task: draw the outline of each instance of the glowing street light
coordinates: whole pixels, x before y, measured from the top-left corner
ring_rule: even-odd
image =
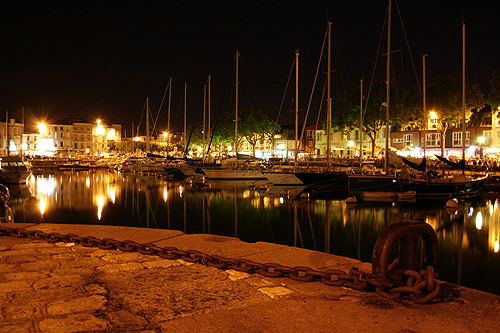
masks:
[[[105,133],[105,129],[104,128],[101,124],[101,120],[99,119],[97,119],[97,123],[96,134],[99,135],[103,135]]]
[[[39,123],[38,126],[40,134],[40,135],[44,135],[46,129],[46,125],[43,123]]]
[[[483,149],[482,145],[485,143],[486,139],[484,136],[481,136],[477,138],[478,142],[480,146],[480,156],[482,159],[483,155]]]
[[[169,132],[163,132],[163,137],[164,141],[167,141],[168,133]]]

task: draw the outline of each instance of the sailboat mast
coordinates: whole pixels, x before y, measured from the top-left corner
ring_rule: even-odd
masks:
[[[8,111],[6,111],[6,155],[9,156],[9,126]]]
[[[208,114],[207,121],[207,139],[209,143],[208,144],[207,151],[207,155],[210,151],[211,135],[211,75],[209,75],[208,78],[208,90],[207,109]]]
[[[147,97],[146,100],[146,153],[149,152],[150,147],[149,128],[149,97]]]
[[[362,167],[363,153],[363,79],[361,79],[360,82],[360,119],[359,136],[360,134],[359,141],[360,148],[359,152],[360,156],[359,155],[360,163],[360,168]]]
[[[236,61],[236,66],[235,87],[235,149],[234,147],[235,152],[235,156],[237,159],[238,155],[238,98],[239,78],[239,51],[236,51],[235,59]]]
[[[462,112],[463,110],[462,119],[462,158],[465,163],[465,124],[466,106],[465,101],[466,103],[465,90],[465,36],[465,23],[463,23],[462,26]],[[464,175],[465,171],[465,168],[463,168],[462,172]]]
[[[205,155],[206,139],[205,135],[206,133],[205,128],[206,130],[206,98],[207,86],[208,85],[204,84],[203,91],[203,126],[202,133],[203,147],[202,151],[203,153],[202,158],[204,161]]]
[[[387,38],[387,52],[386,75],[386,125],[385,150],[385,161],[384,168],[386,173],[388,172],[389,162],[389,131],[390,99],[390,66],[391,44],[391,20],[392,2],[393,1],[389,0],[388,11],[388,15]]]
[[[168,154],[171,134],[170,129],[171,108],[171,101],[172,83],[172,77],[170,77],[169,82],[169,90],[168,107],[168,111],[167,130],[167,140],[168,138],[167,147],[167,156]]]
[[[426,129],[427,125],[426,118],[426,72],[426,67],[425,58],[427,57],[427,53],[422,56],[423,68],[423,121],[424,125],[423,134],[424,141],[423,150],[423,156],[425,159],[426,155]]]
[[[295,51],[296,63],[296,79],[295,100],[295,154],[294,158],[296,167],[298,160],[298,124],[299,120],[298,113],[298,102],[299,74],[299,51],[297,50]]]
[[[332,22],[328,22],[328,42],[327,65],[327,148],[326,153],[328,170],[330,169],[331,163],[330,158],[331,160],[331,117],[332,113],[331,98],[331,30]]]
[[[186,119],[187,121],[187,82],[185,82],[184,87],[184,124],[183,129],[184,147],[184,152],[186,152],[187,146],[187,138],[186,136],[187,132],[186,128],[187,124]]]

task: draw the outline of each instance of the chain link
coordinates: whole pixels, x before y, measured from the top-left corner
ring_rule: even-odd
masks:
[[[108,238],[101,239],[91,236],[82,237],[72,234],[47,233],[37,230],[29,230],[0,226],[0,236],[10,236],[20,238],[25,237],[36,240],[43,240],[53,243],[61,242],[78,244],[87,247],[97,247],[104,250],[119,250],[125,252],[136,252],[146,255],[155,255],[165,259],[174,260],[181,259],[188,262],[197,263],[224,270],[232,269],[252,274],[259,274],[263,276],[276,278],[283,277],[305,282],[317,281],[330,286],[342,286],[357,290],[368,291],[373,291],[382,297],[393,300],[400,299],[406,299],[419,304],[428,303],[440,293],[440,286],[432,266],[418,271],[397,269],[397,259],[389,265],[389,272],[384,276],[363,272],[354,267],[347,272],[336,269],[329,269],[320,271],[304,266],[289,267],[274,263],[260,263],[247,259],[236,259],[213,255],[209,255],[196,250],[183,250],[173,247],[160,247],[152,243],[141,244],[130,240],[120,241]]]

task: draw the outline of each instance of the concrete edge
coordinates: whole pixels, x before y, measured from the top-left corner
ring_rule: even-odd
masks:
[[[347,270],[352,267],[356,267],[364,271],[371,271],[371,264],[357,260],[332,254],[286,245],[264,242],[249,243],[234,237],[208,234],[186,234],[181,231],[175,230],[118,226],[74,224],[30,223],[6,223],[2,225],[14,228],[20,228],[28,230],[39,230],[46,233],[75,234],[81,237],[92,236],[100,239],[109,238],[120,241],[129,240],[142,244],[153,243],[162,247],[170,246],[183,250],[196,250],[209,255],[216,255],[228,258],[241,259],[249,259],[256,262],[265,263],[275,263],[285,266],[304,266],[316,269],[327,269],[331,268]]]

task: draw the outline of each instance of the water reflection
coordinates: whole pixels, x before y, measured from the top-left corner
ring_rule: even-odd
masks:
[[[102,171],[91,171],[65,172],[35,174],[28,180],[28,186],[17,194],[11,190],[15,221],[116,225],[172,229],[180,230],[186,233],[207,233],[237,237],[248,242],[264,241],[301,247],[354,258],[364,261],[371,261],[373,247],[379,234],[387,225],[400,221],[425,221],[436,230],[439,241],[439,263],[437,269],[441,279],[478,289],[500,294],[499,283],[494,279],[500,272],[499,242],[500,216],[497,197],[488,197],[472,202],[463,203],[457,208],[445,208],[445,203],[433,201],[422,204],[402,203],[365,203],[349,204],[341,200],[291,200],[279,195],[268,196],[259,184],[247,184],[242,188],[235,183],[213,184],[209,187],[197,187],[188,183],[167,181],[163,179]]]

